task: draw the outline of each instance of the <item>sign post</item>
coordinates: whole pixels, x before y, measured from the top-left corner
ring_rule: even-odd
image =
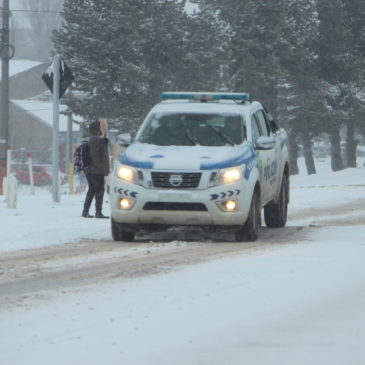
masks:
[[[53,62],[42,75],[42,79],[53,94],[53,123],[52,146],[52,194],[54,202],[59,202],[60,198],[59,189],[60,191],[59,178],[59,100],[64,94],[67,89],[71,84],[73,79],[73,75],[70,69],[66,65],[59,55],[54,55]]]
[[[31,194],[31,195],[35,195],[34,185],[34,181],[33,170],[31,154],[29,154],[27,155],[28,159],[28,168],[30,180]]]
[[[60,74],[60,56],[55,54],[53,61],[53,122],[52,145],[52,194],[54,202],[60,202],[59,187],[59,96]]]

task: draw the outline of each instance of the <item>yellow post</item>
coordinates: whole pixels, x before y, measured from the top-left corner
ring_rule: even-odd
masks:
[[[69,193],[70,195],[74,194],[74,165],[71,161],[71,163],[69,163]]]

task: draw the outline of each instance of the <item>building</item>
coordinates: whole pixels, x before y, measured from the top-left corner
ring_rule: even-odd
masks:
[[[41,77],[48,65],[40,62],[24,60],[10,60],[9,65],[9,130],[8,143],[16,155],[20,151],[32,154],[34,161],[40,163],[51,163],[52,153],[53,108],[52,97]],[[66,110],[66,106],[60,105],[59,125],[60,145],[60,167],[64,166],[67,123],[68,116],[61,113]],[[79,124],[72,122],[73,130],[72,139],[73,143],[77,143],[79,132]]]

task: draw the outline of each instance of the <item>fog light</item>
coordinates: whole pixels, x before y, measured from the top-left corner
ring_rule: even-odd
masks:
[[[122,198],[119,203],[120,209],[124,210],[128,210],[132,208],[134,204],[134,201],[132,199],[126,198]]]
[[[234,200],[228,200],[225,204],[225,206],[228,211],[232,211],[236,209],[237,205],[237,202]]]
[[[228,212],[232,212],[236,210],[237,210],[238,204],[236,200],[229,200],[225,201],[219,202],[219,207],[224,211]]]

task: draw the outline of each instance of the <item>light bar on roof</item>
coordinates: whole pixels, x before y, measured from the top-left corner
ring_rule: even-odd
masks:
[[[163,99],[177,99],[198,100],[202,101],[221,100],[232,100],[247,101],[251,98],[249,93],[226,93],[204,92],[164,92],[159,96]]]

